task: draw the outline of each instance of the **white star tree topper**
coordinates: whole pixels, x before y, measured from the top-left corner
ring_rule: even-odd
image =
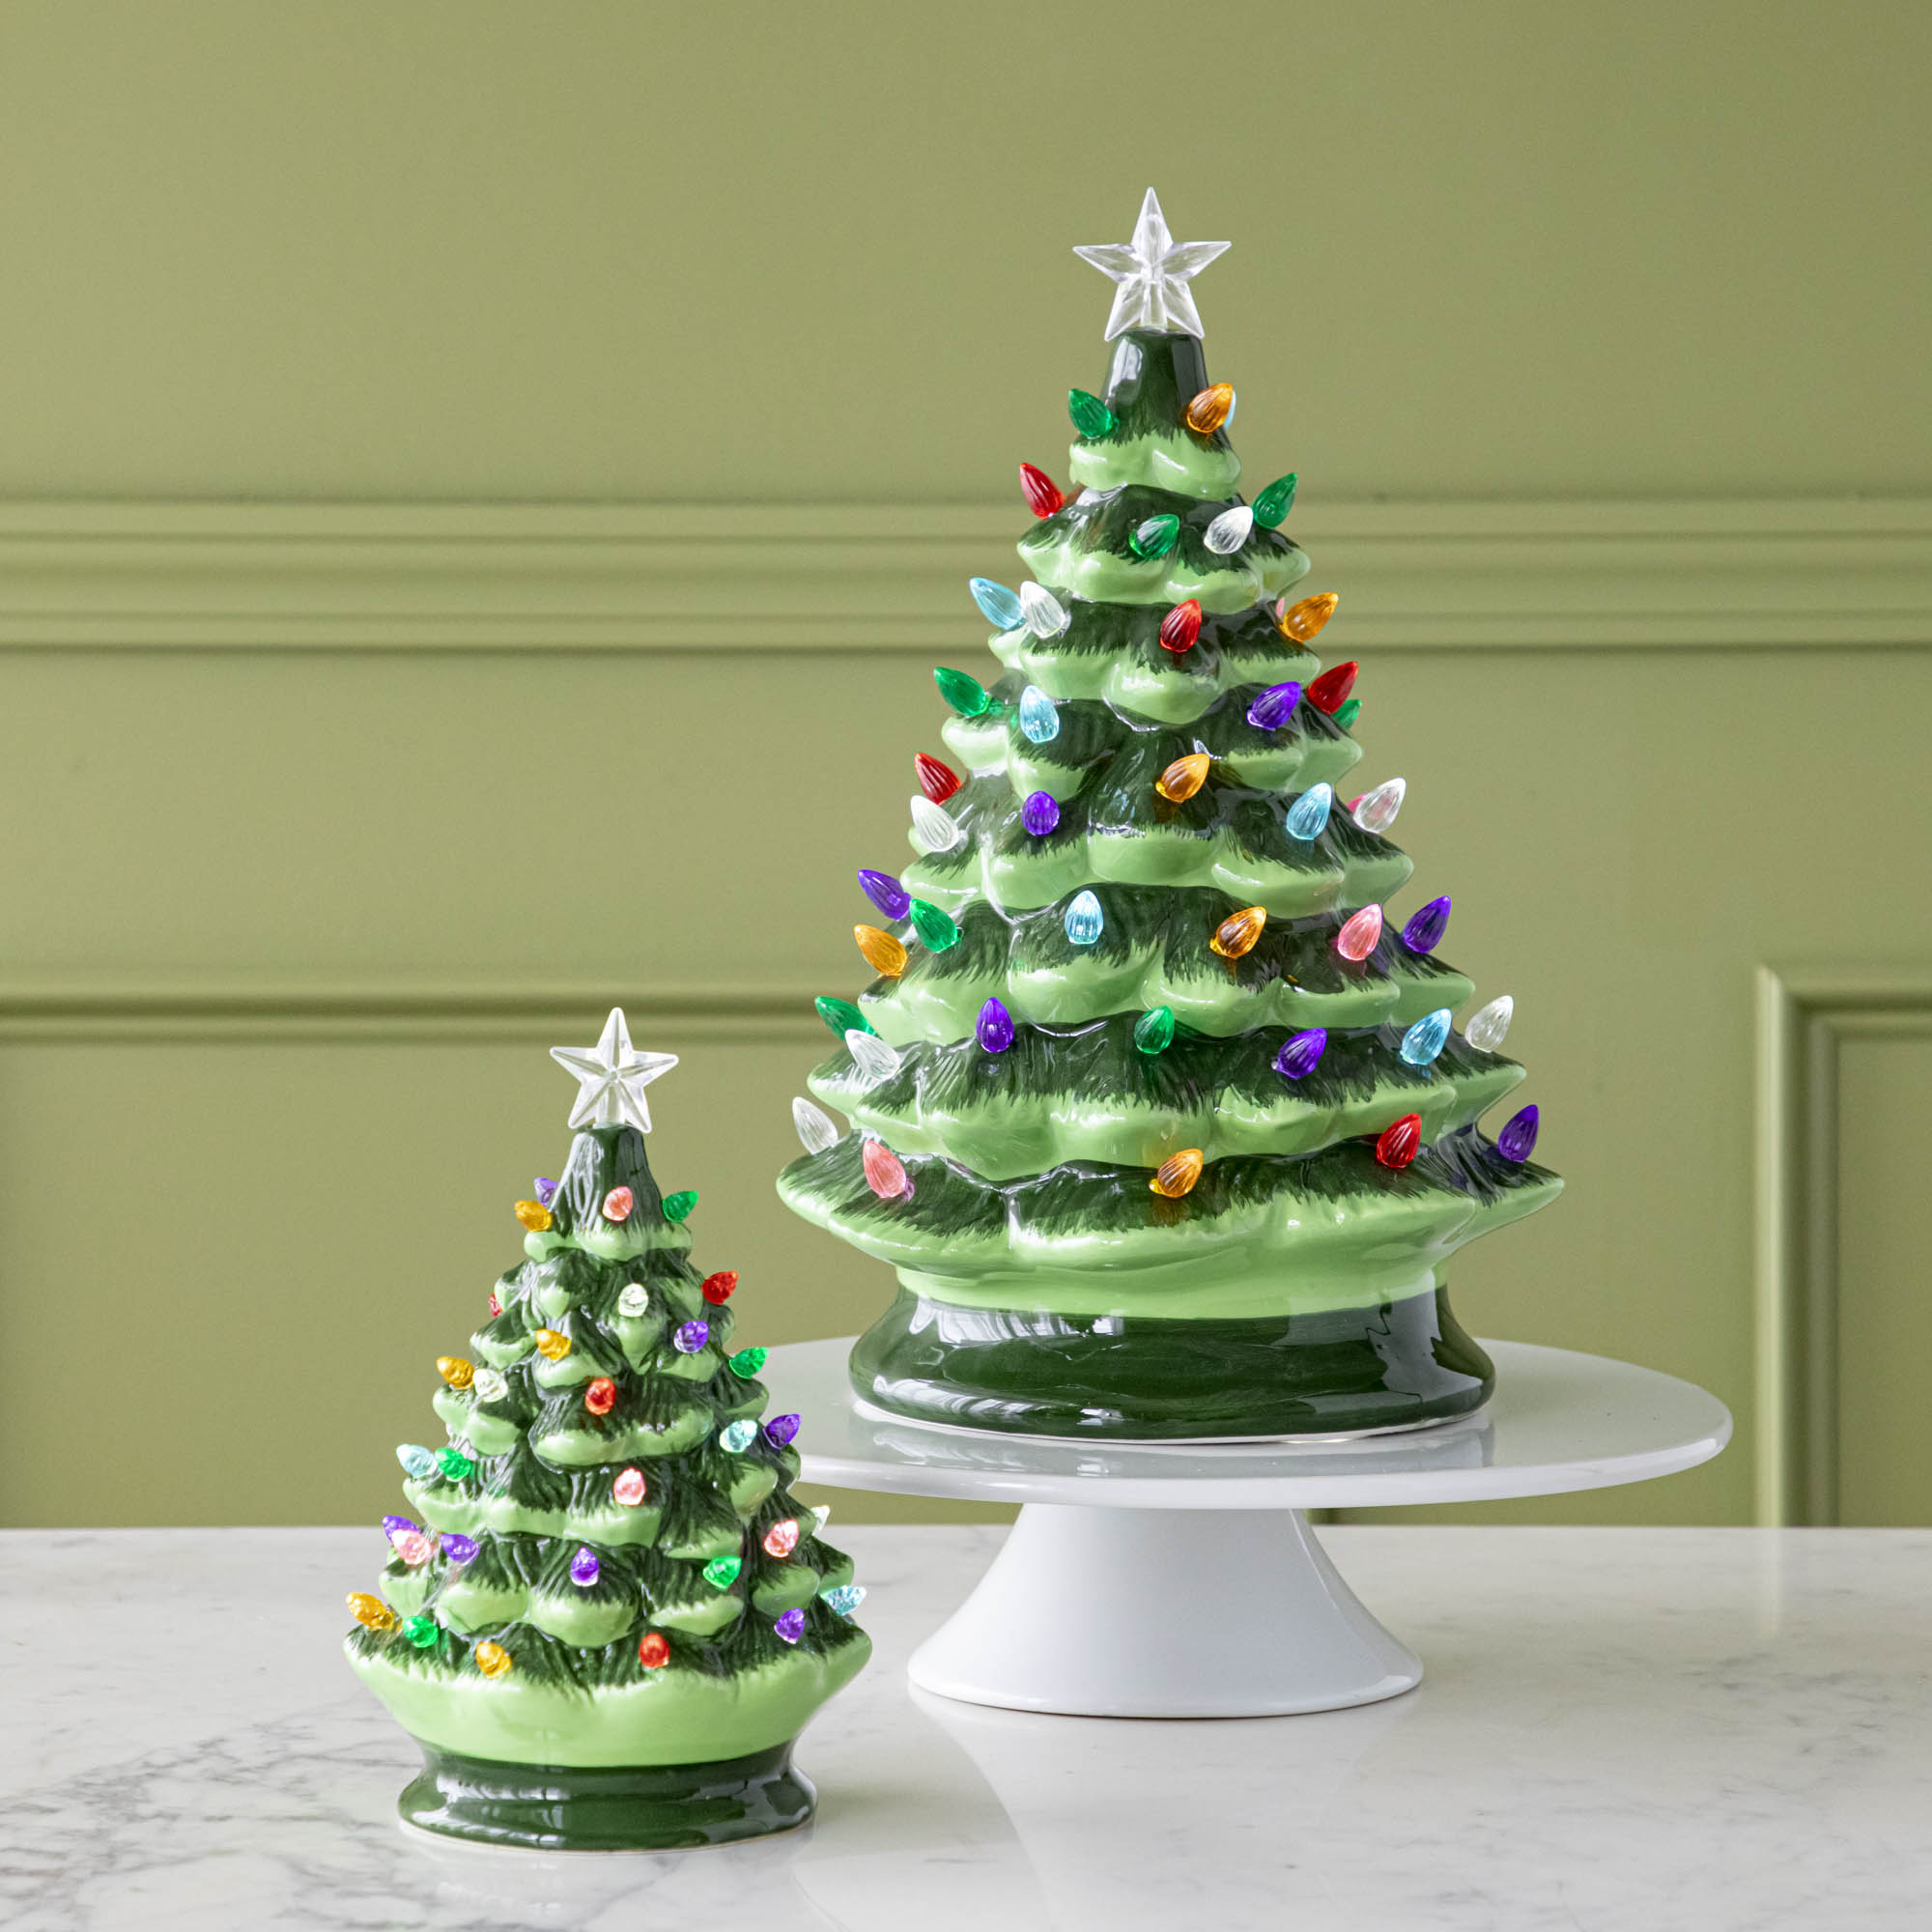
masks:
[[[639,1052],[634,1049],[622,1009],[613,1007],[596,1047],[553,1047],[550,1054],[580,1082],[580,1091],[566,1124],[572,1127],[629,1124],[647,1134],[652,1126],[643,1089],[678,1064],[677,1055]]]
[[[1174,243],[1154,189],[1148,188],[1131,243],[1081,245],[1072,250],[1119,284],[1104,335],[1110,341],[1130,327],[1183,333],[1200,338],[1205,330],[1188,284],[1194,275],[1232,245],[1227,241]]]

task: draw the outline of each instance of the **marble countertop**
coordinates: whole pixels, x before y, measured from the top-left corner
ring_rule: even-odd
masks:
[[[1356,1593],[1427,1662],[1422,1688],[1387,1703],[1318,1716],[1204,1722],[1141,1722],[1031,1716],[952,1704],[907,1688],[906,1657],[962,1598],[1003,1532],[964,1527],[851,1528],[876,1662],[807,1732],[798,1760],[821,1790],[815,1826],[762,1844],[676,1855],[555,1857],[440,1844],[404,1831],[392,1808],[415,1753],[341,1662],[342,1594],[375,1574],[381,1542],[374,1528],[0,1533],[0,1923],[13,1932],[283,1932],[283,1928],[799,1928],[827,1932],[1746,1932],[1746,1928],[1916,1928],[1932,1922],[1932,1532],[1368,1527],[1323,1532]],[[1176,1624],[1174,1643],[1212,1642],[1211,1579],[1203,1578],[1204,1621]]]

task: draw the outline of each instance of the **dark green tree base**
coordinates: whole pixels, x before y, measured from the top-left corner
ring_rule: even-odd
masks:
[[[855,1344],[850,1378],[861,1396],[881,1408],[920,1420],[1013,1434],[1138,1440],[1364,1432],[1447,1420],[1479,1408],[1494,1388],[1492,1363],[1458,1324],[1441,1287],[1393,1303],[1268,1320],[1069,1319],[1039,1311],[973,1309],[938,1303],[901,1289],[894,1306]]]
[[[808,1823],[815,1811],[815,1789],[790,1763],[792,1744],[734,1759],[680,1766],[587,1768],[524,1765],[467,1757],[422,1745],[426,1769],[403,1791],[398,1807],[405,1821],[428,1832],[478,1843],[565,1851],[668,1850],[729,1843],[788,1831]]]

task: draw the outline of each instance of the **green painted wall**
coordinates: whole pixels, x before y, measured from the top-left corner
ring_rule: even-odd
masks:
[[[927,666],[976,648],[956,576],[1009,569],[1017,458],[1062,467],[1065,387],[1098,378],[1106,288],[1065,250],[1122,234],[1150,179],[1182,233],[1236,240],[1200,284],[1213,368],[1242,385],[1238,441],[1256,470],[1300,469],[1316,575],[1363,627],[1366,775],[1406,774],[1415,896],[1456,895],[1455,960],[1520,1002],[1516,1033],[1570,1197],[1457,1267],[1458,1304],[1478,1330],[1615,1351],[1706,1381],[1739,1410],[1741,1444],[1711,1468],[1639,1490],[1472,1514],[1568,1520],[1747,1520],[1757,1350],[1753,972],[1796,958],[1932,966],[1918,887],[1932,857],[1922,781],[1932,691],[1925,513],[1822,501],[1928,494],[1921,73],[1932,18],[1921,6],[1267,6],[1176,16],[1149,5],[701,11],[652,5],[186,5],[0,9],[0,793],[11,838],[0,995],[0,1167],[13,1215],[0,1293],[13,1337],[0,1427],[8,1522],[346,1520],[392,1506],[391,1443],[428,1429],[429,1363],[459,1344],[516,1244],[506,1204],[561,1156],[567,1087],[541,1048],[592,1033],[610,997],[687,1065],[656,1090],[660,1178],[700,1187],[699,1259],[744,1271],[747,1314],[775,1342],[857,1327],[885,1296],[884,1273],[780,1210],[769,1179],[792,1145],[784,1105],[818,1048],[809,994],[853,984],[851,867],[899,851],[911,751],[938,743]],[[1932,1518],[1932,1430],[1896,1407],[1895,1321],[1923,1246],[1895,1148],[1858,1123],[1914,1114],[1923,1041],[1861,1038],[1839,1069],[1839,1501],[1848,1520]],[[456,500],[666,503],[672,563],[629,575],[627,538],[477,519],[462,561],[431,567],[414,505]],[[1839,536],[1787,579],[1788,523],[1745,509],[1683,569],[1639,498],[1804,498]],[[373,501],[352,555],[313,526],[136,512],[112,546],[85,499]],[[794,528],[780,567],[755,557],[764,503],[893,505]],[[1577,497],[1611,505],[1540,578],[1539,503]],[[1522,498],[1469,540],[1440,536],[1429,504]],[[1392,618],[1496,579],[1459,632]],[[1379,496],[1415,507],[1393,548],[1345,506]]]

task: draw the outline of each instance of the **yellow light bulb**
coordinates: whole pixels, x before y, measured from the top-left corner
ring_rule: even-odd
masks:
[[[492,1640],[486,1640],[476,1645],[473,1654],[474,1661],[479,1670],[487,1677],[495,1679],[507,1674],[513,1666],[513,1658],[504,1647]]]
[[[1293,605],[1279,610],[1276,626],[1291,639],[1302,644],[1311,641],[1332,616],[1339,603],[1339,593],[1327,592],[1304,598]]]
[[[1176,803],[1184,802],[1200,791],[1207,778],[1211,760],[1208,753],[1196,753],[1176,760],[1165,769],[1156,782],[1155,789],[1160,796]]]
[[[880,928],[863,923],[854,926],[854,938],[866,962],[879,975],[895,979],[901,976],[908,961],[907,949],[897,938]]]
[[[1236,401],[1236,392],[1233,385],[1223,383],[1214,384],[1193,396],[1184,412],[1185,425],[1197,434],[1209,435],[1222,427],[1233,412]]]
[[[552,1228],[554,1218],[550,1210],[540,1203],[533,1200],[520,1200],[515,1205],[515,1214],[520,1223],[531,1232],[546,1232]]]
[[[449,1386],[459,1391],[469,1389],[474,1378],[474,1366],[464,1358],[448,1356],[438,1357],[437,1365],[439,1373]]]
[[[1150,1183],[1151,1190],[1164,1198],[1177,1199],[1189,1194],[1201,1179],[1204,1163],[1203,1150],[1191,1148],[1177,1152],[1162,1162]]]
[[[1251,906],[1230,916],[1222,922],[1210,943],[1212,952],[1232,960],[1239,958],[1253,949],[1265,925],[1267,916],[1265,909],[1260,906]]]
[[[352,1592],[347,1595],[347,1605],[355,1620],[363,1628],[380,1633],[391,1631],[397,1628],[400,1620],[395,1612],[378,1597],[367,1593]]]
[[[537,1330],[534,1336],[534,1344],[538,1351],[551,1361],[559,1361],[569,1353],[572,1345],[569,1337],[554,1329],[544,1327]]]

